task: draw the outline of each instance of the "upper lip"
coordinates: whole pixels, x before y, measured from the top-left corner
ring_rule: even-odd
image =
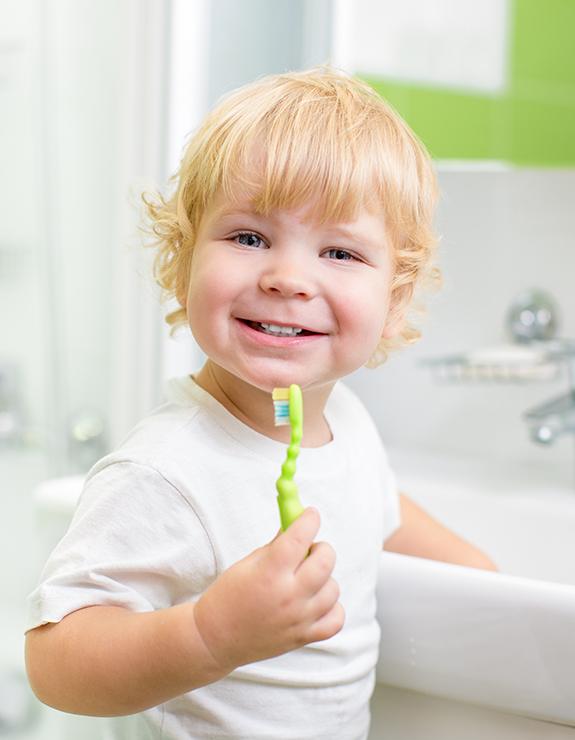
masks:
[[[273,325],[284,327],[297,328],[314,333],[321,334],[326,333],[297,322],[288,322],[270,319],[263,319],[259,318],[257,319],[246,317],[236,317],[241,320]]]

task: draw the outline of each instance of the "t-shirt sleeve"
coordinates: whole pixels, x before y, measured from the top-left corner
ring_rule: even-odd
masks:
[[[68,530],[50,555],[41,575],[39,584],[29,597],[26,630],[51,622],[58,622],[68,614],[86,606],[115,605],[137,612],[152,611],[193,599],[203,592],[216,575],[213,549],[202,523],[186,498],[154,468],[132,462],[112,462],[91,477],[86,484]]]

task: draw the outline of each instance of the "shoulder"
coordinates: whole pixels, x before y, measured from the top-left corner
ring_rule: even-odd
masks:
[[[159,501],[172,501],[173,506],[181,506],[182,500],[193,506],[195,491],[202,490],[206,468],[221,467],[221,451],[227,438],[219,420],[217,413],[196,389],[194,384],[184,378],[171,380],[166,387],[166,402],[154,409],[137,423],[117,448],[96,462],[87,474],[83,496],[84,500],[107,495],[129,506],[132,501],[138,506],[147,500],[154,506]]]
[[[121,462],[161,469],[172,460],[200,458],[205,454],[206,447],[214,449],[214,438],[220,434],[221,428],[213,408],[199,392],[191,378],[172,378],[165,386],[165,401],[142,418],[129,432],[115,450],[98,462],[90,472],[91,476],[111,464]]]

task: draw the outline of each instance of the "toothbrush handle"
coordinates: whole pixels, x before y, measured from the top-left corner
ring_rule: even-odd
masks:
[[[277,499],[280,512],[280,518],[283,531],[287,530],[291,523],[305,510],[299,498],[297,485],[293,479],[296,471],[296,461],[299,454],[303,430],[303,404],[301,388],[297,384],[292,384],[289,389],[289,417],[291,430],[290,441],[287,451],[286,458],[282,466],[280,478],[275,482],[278,493]]]
[[[292,522],[299,517],[304,510],[304,508],[299,498],[297,484],[293,481],[282,477],[277,480],[276,485],[278,493],[277,499],[280,515],[282,530],[285,532]]]

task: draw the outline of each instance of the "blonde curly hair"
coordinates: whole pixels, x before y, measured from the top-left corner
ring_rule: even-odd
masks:
[[[397,113],[369,85],[328,65],[309,70],[266,76],[236,90],[222,98],[187,144],[179,169],[171,179],[176,187],[170,197],[142,195],[150,223],[155,248],[154,275],[163,292],[164,301],[175,296],[184,307],[194,243],[203,216],[219,193],[231,203],[248,193],[255,213],[266,215],[277,209],[293,209],[314,203],[311,217],[319,222],[353,220],[362,206],[383,214],[394,255],[394,275],[391,286],[390,319],[401,321],[401,331],[392,339],[382,339],[366,366],[375,367],[385,360],[389,351],[418,339],[421,331],[408,323],[405,315],[417,288],[438,286],[440,273],[432,263],[437,242],[432,225],[437,195],[437,182],[430,158],[422,144]],[[188,320],[183,306],[165,316],[172,332]]]

